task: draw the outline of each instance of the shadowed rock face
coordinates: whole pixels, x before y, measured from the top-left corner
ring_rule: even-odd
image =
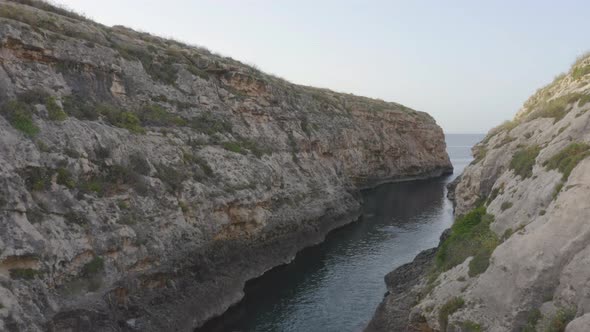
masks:
[[[303,247],[321,241],[328,231],[358,218],[360,203],[357,189],[382,182],[415,177],[437,176],[452,170],[446,151],[443,133],[430,116],[393,103],[292,84],[235,61],[203,50],[120,27],[109,28],[33,1],[0,1],[0,254],[0,330],[188,331],[221,312],[241,298],[244,282],[289,259]]]
[[[456,215],[463,215],[482,204],[493,218],[489,228],[500,241],[485,268],[474,273],[470,258],[433,278],[435,262],[418,259],[413,263],[416,268],[428,265],[427,272],[418,277],[408,288],[391,291],[395,285],[387,285],[392,294],[385,298],[368,329],[372,331],[398,331],[386,323],[394,322],[408,329],[421,322],[420,331],[441,329],[439,313],[446,303],[457,297],[463,300],[463,305],[449,314],[446,331],[520,331],[524,329],[531,331],[561,330],[567,325],[566,331],[590,331],[589,318],[590,246],[590,132],[590,56],[585,56],[577,60],[568,73],[557,77],[553,83],[541,89],[527,101],[514,120],[494,129],[473,149],[475,160],[463,173],[457,183],[452,183],[450,197],[455,200]],[[407,296],[413,300],[413,304],[408,306]]]

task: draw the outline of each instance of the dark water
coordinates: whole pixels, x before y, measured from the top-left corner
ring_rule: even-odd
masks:
[[[456,171],[453,176],[437,179],[388,184],[363,192],[365,203],[361,220],[330,233],[324,243],[301,251],[292,263],[273,269],[260,278],[247,284],[245,299],[222,316],[207,324],[201,331],[278,331],[325,332],[360,331],[366,326],[386,290],[383,277],[397,266],[409,262],[422,250],[436,246],[441,232],[450,226],[453,220],[451,203],[446,199],[446,186],[471,160],[470,149],[473,144],[482,139],[484,135],[447,135],[447,149]]]

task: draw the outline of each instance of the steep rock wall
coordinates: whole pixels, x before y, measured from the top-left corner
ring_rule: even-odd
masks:
[[[191,330],[241,298],[244,282],[291,258],[303,247],[320,241],[328,231],[357,219],[361,202],[357,188],[405,178],[435,176],[452,171],[441,130],[430,116],[397,104],[291,84],[234,60],[215,55],[206,50],[119,27],[110,28],[36,1],[0,1],[0,330],[42,331]]]

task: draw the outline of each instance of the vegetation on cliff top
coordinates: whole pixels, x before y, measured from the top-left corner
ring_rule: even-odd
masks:
[[[37,0],[7,0],[9,1],[37,8],[44,11],[52,12],[56,14],[79,20],[88,20],[86,17],[75,12],[67,9],[63,7],[49,3],[45,1]]]
[[[571,110],[573,106],[583,107],[590,102],[590,93],[587,89],[583,91],[578,91],[553,98],[558,93],[557,89],[564,79],[570,77],[575,80],[582,80],[590,74],[590,63],[586,60],[590,58],[590,52],[579,57],[571,67],[569,76],[564,73],[557,75],[551,83],[537,90],[535,94],[528,99],[523,106],[524,110],[514,119],[510,121],[506,121],[500,125],[490,130],[486,137],[481,141],[484,145],[493,137],[502,132],[508,133],[514,128],[522,123],[539,118],[554,118],[554,122],[561,120]],[[503,145],[501,142],[498,147]]]
[[[544,102],[539,105],[537,111],[534,111],[529,117],[529,119],[546,118],[554,118],[554,122],[561,120],[571,109],[576,104],[580,107],[584,106],[586,103],[590,102],[590,95],[579,93],[571,93]]]
[[[224,75],[231,71],[237,71],[264,82],[286,87],[300,96],[307,96],[323,103],[327,101],[332,107],[346,110],[349,104],[354,106],[363,105],[362,109],[375,111],[390,110],[400,110],[413,115],[428,116],[397,103],[334,92],[329,90],[291,84],[284,79],[262,72],[253,65],[248,65],[234,59],[210,52],[206,48],[156,36],[144,32],[140,32],[121,26],[108,27],[92,21],[84,16],[62,7],[37,0],[9,0],[8,3],[0,3],[0,16],[28,24],[34,30],[42,29],[53,33],[46,37],[61,39],[61,35],[81,40],[86,45],[93,48],[98,45],[115,50],[120,58],[130,61],[138,61],[153,80],[170,86],[176,86],[181,67],[196,77],[206,80]],[[242,96],[242,91],[235,91],[231,85],[224,84],[224,88],[238,96]],[[58,59],[57,67],[68,67],[69,63],[61,63]],[[36,11],[16,4],[29,6],[42,10]],[[74,20],[81,21],[82,25]]]

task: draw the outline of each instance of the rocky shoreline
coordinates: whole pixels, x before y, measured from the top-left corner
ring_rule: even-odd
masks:
[[[168,329],[172,326],[179,331],[190,331],[221,315],[228,309],[240,301],[244,295],[243,290],[246,282],[261,276],[272,268],[288,263],[294,259],[296,254],[303,249],[321,243],[330,232],[358,220],[361,213],[361,202],[353,209],[323,216],[319,219],[306,224],[301,230],[287,232],[283,237],[275,238],[265,242],[258,240],[241,243],[233,241],[222,244],[216,243],[215,247],[191,256],[184,269],[175,271],[175,278],[168,278],[176,285],[178,292],[167,289],[159,294],[154,294],[141,301],[148,303],[154,298],[164,296],[169,302],[160,304],[158,311],[151,310],[148,315],[142,317],[141,323],[135,319],[122,320],[128,313],[128,308],[111,308],[107,311],[87,311],[77,309],[61,313],[52,320],[48,326],[50,331],[59,331],[71,328],[88,331],[99,331],[118,328],[124,323],[123,329],[138,330],[159,330]],[[451,169],[446,167],[406,178],[398,177],[375,185],[391,182],[397,182],[440,177],[452,173]],[[131,282],[118,284],[132,292],[137,285]],[[364,185],[357,190],[367,189],[374,186]],[[422,266],[423,262],[414,263]],[[360,195],[352,194],[359,199]]]
[[[211,315],[203,320],[196,320],[196,326],[201,326],[209,320],[221,315],[230,307],[238,303],[244,297],[243,289],[246,282],[258,278],[268,271],[278,266],[290,263],[295,257],[298,252],[308,247],[320,244],[330,232],[359,220],[361,213],[361,204],[358,208],[342,215],[338,216],[326,216],[314,223],[317,226],[300,231],[287,234],[292,238],[276,240],[272,243],[259,249],[259,253],[244,255],[242,249],[237,249],[241,254],[248,257],[249,262],[255,261],[260,262],[256,259],[252,260],[252,257],[260,257],[264,263],[257,269],[261,272],[245,280],[244,271],[239,271],[236,275],[243,279],[241,289],[235,292],[240,296],[230,297],[224,305],[220,306],[221,310],[215,315]],[[363,185],[358,187],[361,190],[372,188],[387,183],[409,181],[441,177],[452,173],[452,169],[446,168],[430,171],[423,174],[403,178],[399,177]],[[249,264],[248,269],[257,270]],[[220,269],[225,271],[225,266]],[[360,194],[354,196],[360,198]],[[271,251],[273,255],[269,255]]]

